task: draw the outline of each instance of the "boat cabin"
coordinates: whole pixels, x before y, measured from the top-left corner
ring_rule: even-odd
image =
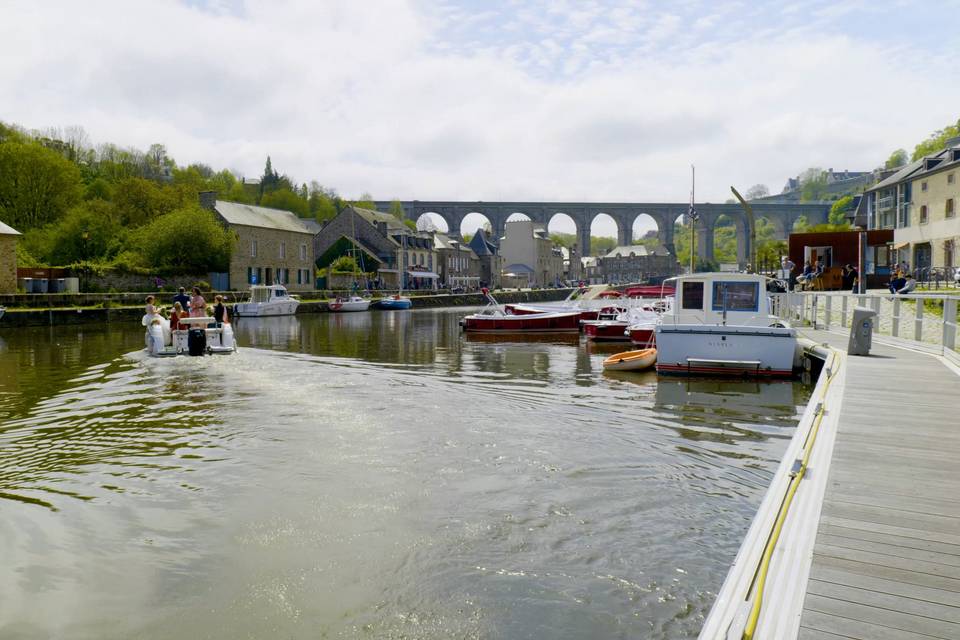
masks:
[[[663,323],[752,325],[767,327],[770,323],[770,304],[766,289],[767,277],[755,274],[725,273],[697,273],[669,279],[675,286],[674,303],[671,310],[663,316]]]
[[[275,284],[273,285],[253,285],[250,289],[250,302],[255,303],[265,303],[275,301],[285,301],[291,299],[285,287],[281,285]]]

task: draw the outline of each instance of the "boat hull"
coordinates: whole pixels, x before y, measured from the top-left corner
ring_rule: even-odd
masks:
[[[355,312],[368,311],[370,304],[370,300],[354,301],[350,301],[337,301],[329,303],[329,310],[335,312]]]
[[[384,310],[406,310],[412,308],[412,301],[408,298],[402,298],[398,299],[390,298],[380,300],[377,304],[377,308]]]
[[[236,303],[233,308],[233,314],[238,317],[266,317],[290,315],[295,315],[300,302],[293,300],[288,300],[281,302],[251,303]]]
[[[603,364],[605,370],[612,371],[639,371],[647,369],[654,366],[657,361],[657,349],[650,348],[641,350],[625,352],[613,355],[606,359]]]
[[[628,325],[627,321],[605,320],[599,320],[595,321],[587,321],[582,323],[583,332],[589,340],[600,342],[625,342],[630,340],[626,332]]]
[[[797,343],[795,330],[789,328],[777,327],[727,326],[719,325],[667,324],[656,327],[655,337],[658,352],[657,372],[663,374],[749,377],[789,377],[793,375],[793,366]]]
[[[503,333],[579,333],[579,312],[569,312],[567,313],[548,313],[517,315],[491,315],[477,314],[465,317],[461,322],[464,330],[470,332]]]
[[[656,344],[655,326],[650,326],[648,327],[631,327],[627,329],[629,340],[634,344],[644,346],[651,346]]]

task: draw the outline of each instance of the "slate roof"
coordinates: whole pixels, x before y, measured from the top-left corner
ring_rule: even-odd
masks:
[[[7,225],[0,221],[0,235],[23,235],[11,227]]]
[[[504,273],[522,274],[521,273],[531,274],[536,273],[534,269],[524,264],[520,263],[514,263],[504,268]]]
[[[653,250],[649,250],[645,245],[629,245],[627,246],[618,246],[614,248],[602,257],[608,258],[621,257],[630,257],[631,252],[636,256],[642,256],[659,255],[659,256],[670,255],[665,247],[660,246]]]
[[[866,191],[877,191],[894,185],[906,179],[923,166],[923,160],[922,159],[909,163],[885,179],[879,182]]]
[[[470,248],[479,256],[497,255],[498,246],[489,240],[485,231],[478,229],[469,243]]]
[[[307,234],[312,233],[295,214],[287,211],[233,202],[216,200],[215,210],[228,224],[271,229]]]

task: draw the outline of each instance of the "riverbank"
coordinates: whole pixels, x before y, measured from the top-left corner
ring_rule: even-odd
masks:
[[[41,298],[46,298],[47,308],[9,308],[0,320],[0,328],[57,325],[66,325],[139,321],[143,315],[143,301],[147,294],[141,293],[120,293],[116,294],[40,294],[29,296],[31,303],[42,302]],[[483,305],[486,301],[481,293],[464,294],[446,294],[410,296],[414,308],[430,308]],[[565,299],[573,289],[538,289],[540,290],[500,291],[494,293],[500,303],[536,302],[555,301]],[[328,300],[318,298],[313,300],[303,300],[298,308],[298,313],[329,313]],[[162,301],[170,297],[169,293],[156,293],[157,298]]]

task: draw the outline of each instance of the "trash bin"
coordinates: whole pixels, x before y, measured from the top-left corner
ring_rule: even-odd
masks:
[[[48,278],[33,278],[33,293],[48,293]]]
[[[64,293],[79,294],[79,278],[75,277],[69,277],[64,279]]]
[[[23,290],[24,293],[33,293],[33,278],[29,277],[18,278],[18,289]]]
[[[49,280],[49,293],[63,293],[65,289],[65,278],[57,278]]]
[[[872,342],[872,336],[874,325],[874,319],[877,315],[875,310],[863,307],[855,307],[853,311],[853,316],[850,335],[848,345],[848,355],[869,355]]]

